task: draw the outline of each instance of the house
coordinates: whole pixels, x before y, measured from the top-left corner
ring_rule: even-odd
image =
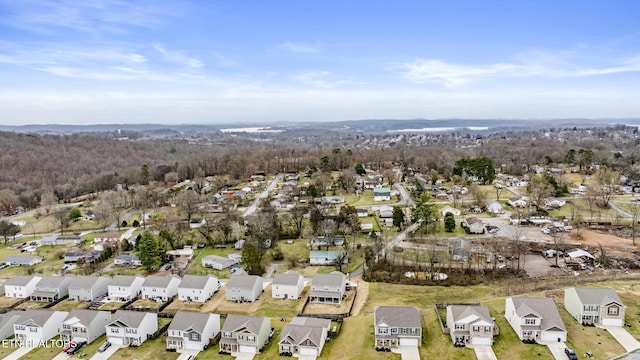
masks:
[[[334,265],[343,254],[343,252],[341,251],[310,251],[310,259],[309,263],[312,265]],[[345,256],[342,262],[346,263],[347,260]]]
[[[193,247],[189,246],[184,246],[184,248],[183,249],[179,249],[171,250],[166,252],[167,258],[169,260],[176,260],[177,258],[181,258],[192,259],[194,254],[194,250]]]
[[[477,217],[471,217],[464,219],[460,226],[468,233],[473,234],[483,234],[485,231],[485,225],[482,220]]]
[[[299,299],[304,288],[304,277],[299,273],[291,270],[281,274],[276,274],[272,283],[272,298],[293,299]]]
[[[324,205],[328,206],[333,205],[339,205],[344,203],[345,201],[344,197],[336,196],[323,196],[325,197],[318,198],[314,198],[314,204],[319,205]]]
[[[89,263],[94,261],[98,259],[103,252],[96,250],[85,250],[78,248],[67,252],[64,256],[64,262],[80,262]]]
[[[447,213],[450,213],[454,215],[455,216],[460,216],[461,214],[461,210],[455,208],[450,206],[445,206],[439,210],[440,215],[444,217]]]
[[[344,237],[330,237],[321,236],[317,237],[313,237],[308,241],[308,245],[312,247],[315,246],[342,246],[344,243]]]
[[[106,326],[107,341],[115,345],[134,346],[138,346],[148,339],[148,336],[158,331],[157,313],[121,310],[118,310],[112,317],[111,321]]]
[[[30,297],[32,301],[49,302],[53,302],[57,300],[68,296],[69,292],[69,286],[73,279],[72,277],[64,276],[43,276],[39,282],[35,285],[35,290]]]
[[[178,300],[182,301],[205,302],[209,301],[213,296],[220,288],[220,282],[217,277],[210,275],[184,275],[178,287]]]
[[[374,228],[374,224],[372,220],[362,220],[360,226],[361,230],[367,232],[369,232],[373,230]]]
[[[339,304],[345,296],[346,288],[346,276],[339,272],[333,272],[329,274],[315,274],[312,279],[311,289],[309,297],[310,302],[334,304]]]
[[[391,200],[391,189],[387,187],[378,188],[378,187],[373,189],[374,202],[375,201],[387,201]]]
[[[494,200],[486,200],[485,203],[485,208],[487,213],[495,215],[502,214],[504,213],[504,209],[502,205],[498,201]]]
[[[14,276],[11,278],[6,280],[4,284],[5,290],[5,296],[13,298],[27,298],[31,296],[35,290],[37,283],[41,280],[41,276],[29,275],[23,276]]]
[[[545,199],[544,200],[544,206],[548,208],[559,208],[563,207],[566,203],[566,200],[558,198],[547,198]]]
[[[331,320],[325,319],[306,317],[301,317],[297,316],[292,319],[290,323],[284,326],[281,332],[279,344],[279,352],[281,356],[286,355],[298,357],[301,355],[314,356],[312,357],[320,356],[325,343],[327,339],[329,329],[331,324]]]
[[[44,238],[40,241],[40,245],[44,246],[45,245],[53,246],[58,245],[79,245],[85,242],[86,240],[85,238],[78,235],[71,235],[69,236],[59,236],[55,238]]]
[[[232,274],[227,284],[226,295],[227,301],[246,302],[255,302],[263,291],[263,280],[260,276],[241,274]]]
[[[123,236],[121,233],[115,232],[107,232],[105,233],[99,233],[95,234],[92,246],[93,250],[104,251],[108,247],[118,247]]]
[[[189,222],[189,228],[192,229],[196,229],[201,228],[206,225],[206,220],[202,218],[192,218]]]
[[[10,311],[0,315],[0,340],[6,339],[14,335],[14,325],[20,318],[23,312],[19,311]]]
[[[507,200],[507,204],[515,208],[517,207],[522,208],[528,206],[528,199],[525,197],[512,197]]]
[[[179,285],[181,281],[180,277],[173,275],[169,275],[167,276],[147,276],[144,281],[141,288],[141,294],[143,299],[167,301],[172,298],[177,294]]]
[[[614,289],[608,288],[577,288],[574,287],[565,289],[564,302],[565,309],[579,322],[583,324],[593,324],[603,326],[624,326],[625,314],[626,307],[622,302]]]
[[[471,241],[469,239],[462,237],[457,238],[453,238],[449,240],[449,248],[452,253],[452,259],[455,261],[467,261],[471,253],[471,249],[472,245]]]
[[[36,256],[8,256],[3,262],[3,264],[17,266],[33,266],[42,262],[44,257]]]
[[[20,342],[25,343],[30,347],[36,346],[41,343],[50,339],[61,333],[63,320],[67,317],[68,313],[64,311],[41,310],[27,310],[20,313],[20,316],[13,325],[14,333],[14,339]]]
[[[489,310],[486,306],[480,305],[448,305],[446,309],[446,322],[449,328],[449,333],[454,344],[458,346],[473,345],[493,345],[493,336],[497,334],[497,327],[494,320],[490,315]]]
[[[554,300],[550,298],[510,298],[506,298],[505,313],[505,317],[516,333],[520,340],[530,339],[537,340],[559,342],[566,341],[567,330],[561,318]]]
[[[105,334],[106,330],[106,326],[110,321],[111,313],[107,311],[103,311],[79,309],[74,309],[67,315],[62,324],[63,329],[61,334],[66,341],[85,342],[90,343],[99,337]]]
[[[386,349],[396,349],[401,346],[412,346],[419,347],[422,340],[422,330],[420,310],[416,307],[392,306],[376,306],[374,309],[374,325],[375,347]]]
[[[114,258],[114,265],[129,266],[140,266],[142,265],[141,260],[137,257],[139,256],[132,255],[128,253],[124,253],[120,255],[119,255]]]
[[[359,218],[368,217],[369,215],[368,209],[364,208],[357,208],[356,211],[357,211],[357,215]]]
[[[205,350],[209,346],[210,340],[216,337],[220,331],[220,314],[204,313],[185,311],[178,311],[173,318],[169,326],[167,333],[166,344],[167,350],[175,350],[179,352],[183,350],[193,350],[200,351]]]
[[[214,269],[221,270],[232,266],[237,263],[232,259],[228,257],[224,257],[216,255],[208,255],[202,259],[202,267],[210,267]]]
[[[142,285],[146,279],[141,276],[136,276],[116,275],[110,282],[108,285],[108,296],[110,300],[121,301],[125,302],[137,297],[140,294]]]
[[[270,318],[266,317],[252,316],[229,314],[227,317],[221,330],[221,338],[219,344],[219,353],[242,353],[255,354],[260,353],[269,340],[270,330]]]
[[[108,293],[108,285],[112,279],[104,276],[76,276],[69,285],[69,299],[79,301],[94,301],[102,297]]]

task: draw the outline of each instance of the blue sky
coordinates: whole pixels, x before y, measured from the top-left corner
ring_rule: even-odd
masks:
[[[88,0],[84,1],[0,0],[0,115],[2,124],[185,123],[214,123],[300,121],[328,121],[365,119],[522,118],[640,118],[640,1],[545,0],[403,1],[157,1]]]

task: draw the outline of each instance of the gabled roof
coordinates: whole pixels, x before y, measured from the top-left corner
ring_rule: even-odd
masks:
[[[95,276],[76,276],[71,282],[69,286],[70,289],[80,288],[81,289],[89,289],[93,287],[98,281],[98,279],[105,279],[109,281],[111,280],[110,278],[103,276],[99,277]]]
[[[254,275],[243,275],[245,274],[240,275],[232,274],[227,284],[227,289],[232,288],[248,289],[252,290],[256,284],[258,282],[262,283],[262,278],[258,276]]]
[[[308,340],[313,344],[311,345],[305,345],[308,346],[320,347],[322,343],[323,327],[300,325],[288,324],[283,327],[281,334],[281,342],[283,342],[294,345],[300,345],[304,343]]]
[[[86,327],[90,325],[94,320],[97,316],[107,314],[110,316],[110,313],[106,311],[102,311],[81,309],[74,309],[68,314],[63,323],[72,324],[80,324]]]
[[[134,328],[138,328],[143,321],[146,316],[153,313],[132,311],[123,310],[118,310],[112,317],[111,321],[106,325],[109,326],[123,327],[119,325],[123,325],[125,327]]]
[[[112,286],[121,286],[128,287],[132,285],[137,278],[145,279],[143,277],[139,276],[117,275],[111,280],[111,281],[109,285]]]
[[[27,310],[22,312],[20,318],[16,322],[16,324],[31,325],[35,325],[41,327],[45,325],[45,323],[58,311],[44,310]]]
[[[410,327],[414,328],[421,327],[421,319],[419,309],[416,307],[390,306],[376,306],[374,310],[374,326],[403,327]]]
[[[28,275],[24,275],[22,276],[14,276],[9,279],[4,283],[5,287],[8,286],[25,286],[33,280],[34,278],[41,279],[41,277],[40,276]]]
[[[582,304],[591,304],[606,305],[614,302],[623,306],[625,306],[614,289],[608,288],[574,288]]]
[[[262,326],[265,321],[270,322],[269,318],[256,316],[239,315],[233,314],[229,314],[226,319],[222,328],[222,331],[227,332],[233,332],[244,331],[248,332],[257,336]]]
[[[331,288],[339,288],[344,285],[345,285],[346,277],[344,274],[337,272],[333,272],[330,274],[315,274],[312,279],[312,287],[317,288],[324,288],[325,286]]]
[[[22,314],[22,311],[15,311],[15,310],[4,314],[0,314],[0,328],[4,327],[6,325],[13,326],[14,323],[19,320]]]
[[[294,286],[298,284],[298,282],[302,276],[300,273],[293,271],[287,271],[286,273],[282,274],[276,274],[273,281],[272,286],[275,285],[294,285]]]
[[[181,279],[177,276],[173,275],[161,276],[156,276],[147,276],[144,281],[142,285],[144,287],[151,287],[166,288],[170,284],[173,279]]]
[[[447,311],[450,311],[454,322],[459,322],[464,321],[465,323],[469,323],[474,322],[478,320],[482,320],[489,323],[493,323],[493,320],[490,315],[489,310],[486,306],[480,305],[447,305]]]
[[[210,275],[185,275],[179,285],[179,288],[199,289],[203,289],[211,278],[212,278],[218,281],[217,277]]]
[[[566,328],[561,318],[554,300],[550,298],[511,298],[514,305],[515,313],[521,318],[530,315],[534,315],[537,317],[541,318],[540,330],[548,330],[554,328],[556,328],[566,332]]]
[[[62,284],[64,282],[71,278],[70,277],[64,276],[43,276],[41,280],[36,284],[36,288],[59,288]]]
[[[16,255],[14,256],[8,256],[3,262],[3,263],[8,264],[14,264],[18,265],[23,264],[29,264],[33,262],[34,261],[42,261],[42,258],[37,256],[26,256]]]
[[[231,260],[230,258],[216,255],[209,255],[202,259],[203,262],[206,262],[219,263],[221,264]]]
[[[213,314],[205,314],[197,312],[185,311],[178,311],[175,315],[169,326],[168,330],[173,330],[186,331],[191,329],[195,331],[200,334],[202,334],[207,324],[213,316]]]

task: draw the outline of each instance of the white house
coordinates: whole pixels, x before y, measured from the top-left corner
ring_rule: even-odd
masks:
[[[335,271],[329,274],[315,274],[312,279],[311,290],[309,296],[309,302],[335,304],[339,304],[345,296],[346,288],[346,275]]]
[[[419,347],[422,339],[422,331],[420,311],[417,307],[391,306],[376,306],[374,309],[374,326],[375,348],[395,349],[401,346],[406,346]]]
[[[217,270],[221,270],[232,266],[236,263],[234,259],[228,257],[224,257],[216,255],[210,255],[202,258],[202,267],[210,267]]]
[[[111,281],[108,286],[108,296],[110,300],[121,301],[128,301],[140,295],[142,285],[146,279],[141,276],[136,276],[116,275]]]
[[[454,344],[462,346],[471,345],[493,345],[493,336],[497,334],[497,328],[493,319],[490,315],[489,310],[486,306],[480,305],[448,305],[446,309],[446,318],[450,336]]]
[[[201,351],[206,349],[209,345],[210,339],[215,338],[220,331],[220,314],[204,313],[184,311],[178,311],[175,315],[168,329],[166,341],[167,349],[174,349],[180,352],[183,350],[192,350]]]
[[[88,343],[92,342],[99,337],[105,334],[106,330],[106,326],[110,321],[111,313],[107,311],[103,311],[79,309],[73,309],[62,322],[63,330],[61,334],[66,340],[71,341],[79,342],[83,341]]]
[[[620,299],[615,290],[610,288],[572,288],[565,289],[564,302],[565,309],[579,322],[583,324],[594,324],[602,326],[624,326],[625,315],[626,307]]]
[[[179,285],[181,281],[180,277],[173,275],[169,275],[167,276],[147,276],[144,281],[141,288],[141,294],[143,299],[146,299],[166,301],[171,298],[172,298],[177,294]]]
[[[387,201],[391,200],[391,189],[387,187],[382,187],[384,188],[374,188],[373,191],[374,201]]]
[[[517,334],[520,340],[528,339],[557,342],[558,341],[562,342],[566,341],[567,330],[561,318],[554,300],[550,298],[510,298],[506,298],[505,313],[505,317]]]
[[[227,284],[226,295],[226,299],[230,301],[243,302],[255,302],[263,291],[263,280],[260,276],[241,274],[242,275],[232,274]]]
[[[69,313],[62,311],[40,310],[26,310],[20,314],[20,318],[13,324],[15,339],[19,341],[24,342],[29,346],[34,346],[41,342],[48,340],[61,333],[62,329],[62,322]]]
[[[326,341],[331,322],[329,319],[325,319],[306,317],[297,317],[292,318],[291,323],[284,326],[281,333],[279,344],[279,352],[281,356],[286,355],[291,355],[297,357],[304,355],[316,357],[321,355],[322,350]]]
[[[113,344],[127,346],[131,345],[138,346],[147,340],[148,336],[154,333],[158,330],[157,313],[119,310],[113,316],[111,320],[106,326],[107,341]]]
[[[129,266],[141,266],[142,264],[141,260],[137,256],[126,253],[122,253],[124,254],[117,255],[114,259],[114,265]]]
[[[69,299],[79,301],[93,301],[107,294],[108,292],[108,285],[112,279],[104,276],[96,277],[98,276],[76,276],[69,285]]]
[[[33,266],[44,261],[43,257],[37,256],[24,256],[17,255],[13,256],[8,256],[3,262],[4,264],[16,266]]]
[[[310,265],[331,265],[335,264],[338,259],[343,253],[340,251],[319,251],[321,250],[315,251],[310,251]],[[346,263],[347,259],[345,256],[344,263]]]
[[[14,323],[20,319],[22,312],[20,311],[10,311],[4,314],[0,314],[0,340],[8,338],[14,335]]]
[[[178,287],[178,300],[182,301],[205,302],[212,298],[215,293],[219,290],[220,284],[218,278],[212,275],[185,275],[180,283]]]
[[[31,296],[35,290],[37,283],[42,279],[40,276],[30,275],[24,276],[14,276],[6,281],[4,284],[5,290],[5,296],[15,298],[27,298]]]
[[[282,274],[276,274],[272,283],[272,298],[293,299],[299,299],[304,288],[304,278],[300,273],[290,270]]]
[[[444,217],[447,213],[450,213],[454,215],[455,216],[460,216],[461,214],[461,210],[458,209],[447,205],[439,210],[440,214],[440,215]]]
[[[53,302],[66,296],[68,296],[69,286],[73,279],[72,277],[64,276],[43,276],[41,280],[36,284],[35,291],[30,295],[32,301]]]

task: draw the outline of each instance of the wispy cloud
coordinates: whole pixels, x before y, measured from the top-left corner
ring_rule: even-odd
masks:
[[[310,72],[306,72],[295,76],[295,80],[303,84],[321,88],[330,89],[338,87],[344,85],[348,84],[352,84],[355,82],[350,79],[331,79],[331,72],[325,71],[312,71]]]
[[[204,63],[198,59],[186,55],[183,51],[169,50],[164,46],[160,44],[153,45],[153,48],[162,55],[167,61],[187,66],[191,68],[200,68],[204,66]]]
[[[322,46],[317,43],[296,43],[287,41],[283,43],[279,44],[279,47],[291,52],[296,53],[304,54],[319,53],[322,51]]]
[[[155,1],[135,0],[94,0],[88,1],[66,0],[26,0],[22,1],[2,0],[8,10],[2,17],[2,22],[15,28],[42,33],[54,32],[58,28],[66,28],[81,32],[92,33],[103,31],[115,33],[130,32],[129,27],[140,28],[158,28],[166,17],[175,15],[178,11],[176,2],[171,2],[172,8]]]

